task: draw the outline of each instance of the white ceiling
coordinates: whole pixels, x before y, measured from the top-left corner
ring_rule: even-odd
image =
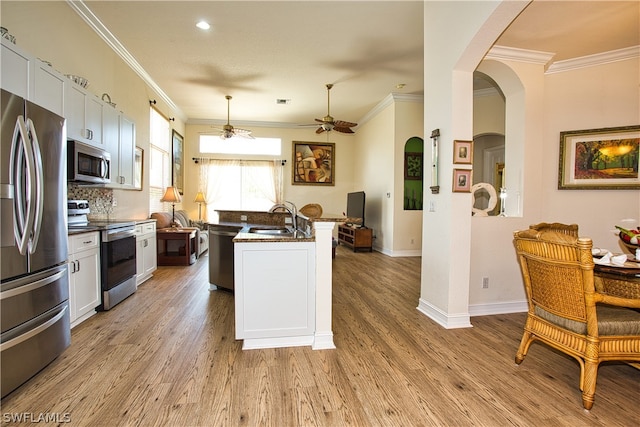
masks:
[[[83,3],[124,47],[189,120],[226,120],[227,110],[225,95],[231,95],[231,124],[259,122],[306,124],[327,114],[326,83],[335,84],[331,92],[331,115],[336,119],[356,122],[390,93],[423,94],[423,2],[417,1],[94,1]],[[502,46],[554,53],[553,62],[640,45],[640,1],[551,1],[535,0],[516,20],[495,44]],[[213,26],[207,32],[194,27],[199,19],[207,20]],[[289,99],[289,105],[277,105],[276,99]]]

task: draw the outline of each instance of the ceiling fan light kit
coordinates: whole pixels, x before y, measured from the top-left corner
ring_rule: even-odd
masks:
[[[351,134],[355,132],[350,128],[357,126],[357,123],[352,122],[348,122],[340,120],[335,120],[330,114],[330,91],[334,84],[326,84],[327,92],[327,115],[320,119],[315,119],[316,122],[320,123],[319,127],[316,130],[316,134],[319,134],[326,131],[326,132],[335,131],[343,133]]]
[[[230,124],[230,101],[233,97],[229,95],[226,95],[225,98],[227,101],[227,123],[222,127],[220,137],[222,139],[228,139],[237,136],[254,139],[250,130],[236,128]]]

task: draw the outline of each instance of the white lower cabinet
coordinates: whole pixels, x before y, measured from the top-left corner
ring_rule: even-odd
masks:
[[[139,285],[145,281],[152,277],[152,273],[157,269],[157,253],[156,226],[155,222],[149,222],[136,225],[136,255],[137,271],[136,284]]]
[[[100,254],[99,245],[100,241],[98,232],[93,232],[68,236],[69,252],[69,282],[70,290],[69,295],[70,317],[72,328],[96,313],[96,309],[100,304]]]
[[[315,331],[315,242],[288,242],[246,243],[236,242],[234,246],[234,268],[236,339],[243,339],[243,349],[312,345]]]

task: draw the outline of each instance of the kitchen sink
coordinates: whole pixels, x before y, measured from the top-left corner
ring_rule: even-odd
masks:
[[[284,227],[253,227],[249,229],[249,233],[253,233],[271,235],[283,235],[281,236],[293,235],[293,231],[291,229]]]

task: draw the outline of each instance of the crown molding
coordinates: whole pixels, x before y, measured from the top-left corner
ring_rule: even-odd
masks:
[[[383,110],[394,103],[401,102],[419,103],[423,103],[424,99],[424,95],[418,95],[395,93],[391,93],[384,98],[374,107],[361,118],[358,122],[360,127],[361,126],[369,121]]]
[[[182,111],[158,85],[137,61],[99,19],[86,5],[83,0],[67,0],[67,4],[89,25],[126,64],[163,100],[173,111],[172,115],[179,115],[183,121],[187,119]]]
[[[505,60],[509,60],[545,65],[552,59],[555,53],[540,51],[522,49],[495,45],[491,48],[484,59]]]
[[[630,47],[576,58],[551,62],[556,53],[537,51],[501,46],[495,46],[490,49],[484,59],[502,60],[508,60],[538,64],[548,66],[544,74],[550,74],[595,66],[632,59],[640,57],[640,45]]]
[[[576,58],[554,62],[548,68],[544,74],[550,74],[578,69],[600,65],[632,59],[640,57],[640,45],[630,47]]]

